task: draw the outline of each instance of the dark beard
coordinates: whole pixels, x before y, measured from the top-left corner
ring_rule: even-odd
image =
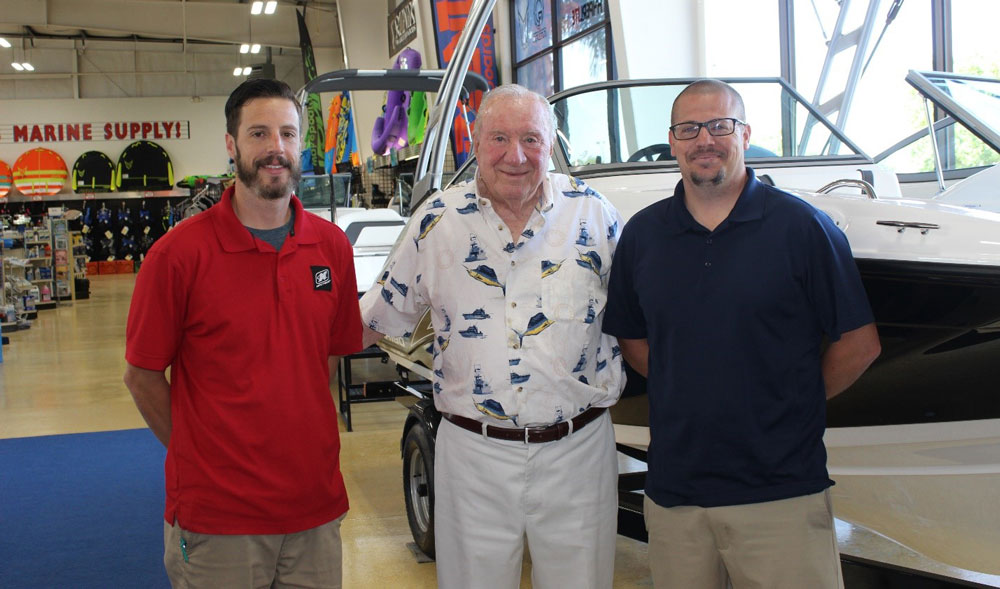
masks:
[[[285,197],[294,192],[301,177],[301,167],[281,156],[273,156],[253,161],[250,166],[245,166],[238,147],[235,147],[235,154],[236,174],[241,183],[265,200],[278,200]],[[285,183],[264,183],[259,179],[258,170],[272,162],[276,162],[286,167],[290,172],[289,182]]]
[[[703,186],[711,184],[713,186],[721,185],[725,178],[725,174],[721,169],[715,176],[710,178],[699,176],[693,173],[691,175],[692,182],[697,186]]]
[[[691,180],[694,185],[699,186],[711,185],[716,186],[720,185],[725,179],[725,169],[721,167],[719,171],[714,177],[698,176],[695,172],[691,171]],[[705,150],[700,150],[690,155],[693,157],[703,153],[709,153],[718,155],[724,158],[724,154],[718,151],[710,149]]]

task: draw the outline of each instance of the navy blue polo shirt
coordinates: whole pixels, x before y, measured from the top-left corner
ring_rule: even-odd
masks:
[[[646,494],[660,506],[693,505],[708,507],[778,500],[818,492],[833,484],[826,471],[826,453],[822,439],[825,427],[825,394],[821,371],[821,347],[824,336],[835,342],[842,334],[874,321],[846,236],[827,215],[794,196],[759,182],[749,167],[749,178],[728,218],[711,232],[696,222],[685,206],[683,183],[677,184],[674,197],[653,204],[633,216],[624,228],[613,261],[603,330],[620,338],[647,339],[650,347],[648,382],[651,432]]]

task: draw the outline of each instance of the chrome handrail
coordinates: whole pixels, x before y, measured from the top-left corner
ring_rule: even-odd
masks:
[[[847,187],[859,188],[868,198],[873,200],[877,199],[876,191],[873,185],[865,180],[845,178],[836,180],[820,188],[817,192],[821,194],[827,194],[838,188]]]

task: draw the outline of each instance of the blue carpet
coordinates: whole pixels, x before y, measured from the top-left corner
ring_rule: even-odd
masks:
[[[162,517],[164,501],[163,463],[166,451],[148,429],[0,440],[0,587],[7,589],[63,587],[82,588],[135,587],[145,589],[170,587],[162,563]]]

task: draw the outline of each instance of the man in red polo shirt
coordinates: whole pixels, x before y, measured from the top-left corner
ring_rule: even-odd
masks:
[[[340,522],[349,506],[339,466],[339,438],[334,400],[329,389],[331,357],[354,353],[362,346],[352,249],[345,235],[334,225],[305,212],[293,192],[299,178],[300,123],[298,102],[286,83],[255,78],[240,85],[226,101],[227,151],[237,165],[237,181],[211,209],[183,222],[153,245],[138,275],[127,324],[125,382],[148,426],[168,449],[166,462],[165,565],[173,586],[261,586],[340,587]]]

